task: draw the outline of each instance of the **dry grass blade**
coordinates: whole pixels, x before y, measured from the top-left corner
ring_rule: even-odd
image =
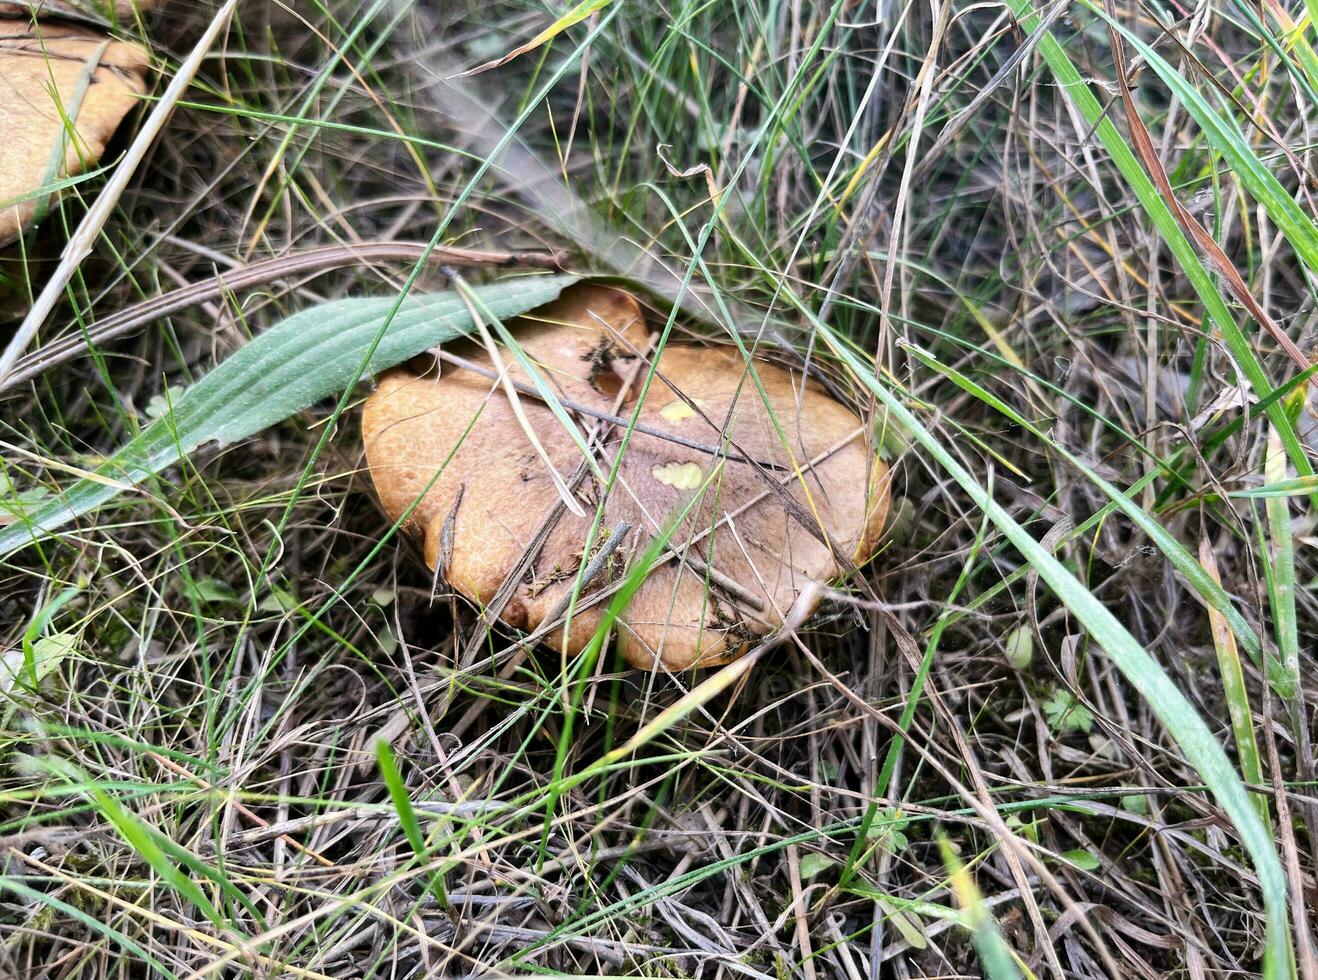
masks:
[[[1192,238],[1237,299],[1282,349],[1300,371],[1311,368],[1311,361],[1278,323],[1259,304],[1238,270],[1216,241],[1186,209],[1175,192],[1141,117],[1130,88],[1123,44],[1115,28],[1108,26],[1114,64],[1114,76],[1126,110],[1126,119],[1135,149],[1166,203],[1183,228]],[[1110,18],[1115,16],[1115,7],[1112,0],[1102,0]],[[1318,387],[1318,378],[1309,382]]]

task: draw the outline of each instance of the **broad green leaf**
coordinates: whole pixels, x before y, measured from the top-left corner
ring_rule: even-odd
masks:
[[[1095,872],[1101,868],[1101,860],[1089,850],[1083,849],[1074,849],[1063,852],[1060,857],[1068,863],[1082,871]]]
[[[1121,807],[1129,812],[1141,815],[1147,815],[1150,810],[1149,797],[1145,794],[1132,794],[1121,797],[1120,803]]]
[[[18,515],[14,523],[0,529],[0,559],[101,506],[145,478],[181,461],[203,444],[214,441],[223,444],[246,438],[340,391],[353,380],[380,332],[387,325],[364,373],[376,374],[443,342],[465,334],[473,327],[469,306],[454,292],[408,297],[390,321],[397,297],[352,298],[328,303],[295,314],[255,338],[173,400],[167,410],[95,470],[53,498]],[[566,275],[517,277],[474,288],[485,307],[500,317],[513,317],[555,299],[576,277]]]
[[[240,597],[238,592],[229,582],[211,576],[194,581],[185,587],[185,591],[200,603],[207,604],[225,604],[237,602]]]
[[[902,937],[905,942],[913,949],[920,950],[928,948],[929,942],[922,928],[919,918],[900,909],[894,907],[892,903],[882,898],[877,898],[876,903],[884,913],[887,920]]]
[[[34,692],[42,677],[57,667],[60,660],[71,652],[73,645],[71,638],[67,645],[60,643],[53,648],[49,646],[39,649],[43,639],[51,640],[43,635],[47,626],[59,612],[81,592],[82,583],[65,587],[52,599],[36,611],[21,638],[21,648],[17,660],[22,674],[14,674],[4,688],[6,694],[12,691],[15,681]],[[38,664],[43,660],[51,660],[53,655],[56,659],[43,670]]]
[[[1062,688],[1054,688],[1039,704],[1053,729],[1061,733],[1076,731],[1088,733],[1092,730],[1093,722],[1092,714],[1068,691]]]

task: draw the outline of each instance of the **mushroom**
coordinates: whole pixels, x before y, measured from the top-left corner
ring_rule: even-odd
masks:
[[[35,31],[28,23],[0,23],[0,131],[6,135],[0,146],[0,202],[11,201],[43,188],[53,177],[76,174],[98,161],[119,123],[145,90],[146,51],[137,45],[113,41],[92,30],[70,25],[40,25]],[[15,237],[37,212],[38,201],[30,198],[0,209],[0,243]],[[73,120],[72,134],[65,120]]]
[[[583,433],[603,433],[595,452],[599,472],[606,476],[623,453],[612,488],[605,494],[596,474],[587,470],[574,492],[588,514],[578,518],[560,504],[546,465],[570,481],[584,456],[516,358],[502,357],[527,419],[544,445],[544,457],[533,449],[484,348],[467,340],[446,350],[430,367],[412,365],[385,373],[362,409],[363,441],[371,476],[385,512],[423,542],[424,560],[456,590],[482,606],[490,603],[530,549],[533,558],[500,613],[507,625],[532,632],[559,619],[582,568],[594,574],[584,585],[568,633],[555,636],[569,653],[579,652],[595,633],[608,602],[596,601],[684,510],[668,543],[668,558],[650,571],[618,621],[616,644],[633,667],[678,669],[727,663],[776,626],[811,582],[832,580],[871,556],[879,538],[889,501],[888,467],[874,453],[868,428],[854,413],[800,374],[759,360],[749,365],[734,347],[668,345],[654,359],[655,375],[625,449],[621,442],[647,367],[647,334],[640,306],[629,293],[601,285],[580,283],[512,328],[521,349]],[[584,553],[595,509],[603,498],[602,524],[591,553]],[[621,544],[601,562],[599,543]]]

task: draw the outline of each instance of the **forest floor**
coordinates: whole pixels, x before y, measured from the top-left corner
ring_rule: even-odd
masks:
[[[250,339],[294,314],[340,298],[450,289],[450,273],[418,247],[557,254],[565,269],[626,285],[684,341],[753,338],[783,363],[821,375],[867,420],[892,469],[893,506],[880,549],[747,673],[629,671],[608,648],[588,673],[544,647],[502,671],[520,641],[439,584],[375,502],[356,418],[370,380],[246,438],[205,446],[44,540],[0,557],[0,976],[17,978],[614,976],[735,978],[1295,976],[1314,980],[1318,809],[1311,745],[1318,702],[1314,460],[1318,445],[1307,365],[1318,349],[1317,68],[1312,4],[913,4],[755,0],[731,3],[242,2],[218,33],[21,362],[23,379],[0,380],[0,466],[11,527],[38,490],[58,491],[99,463]],[[91,177],[63,188],[49,215],[0,257],[0,342],[9,343],[142,122],[218,14],[212,0],[171,0],[114,30],[151,52],[149,94]],[[147,301],[196,282],[214,285],[161,317]],[[495,284],[523,270],[475,265],[466,281]],[[108,339],[94,329],[114,315],[129,328]]]

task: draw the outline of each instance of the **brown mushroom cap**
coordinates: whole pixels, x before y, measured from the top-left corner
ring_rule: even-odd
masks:
[[[45,185],[51,159],[62,139],[66,144],[60,176],[77,174],[98,160],[122,118],[132,109],[145,89],[146,52],[136,45],[110,40],[92,30],[66,25],[43,25],[37,32],[17,20],[11,25],[0,23],[0,147],[0,201],[11,200]],[[37,200],[31,199],[0,210],[0,243],[14,237],[37,210]],[[66,138],[65,116],[73,117],[76,138]],[[78,102],[83,76],[92,66],[91,74]]]
[[[833,579],[871,555],[879,537],[889,501],[887,467],[875,456],[860,418],[799,375],[761,361],[753,363],[763,396],[735,348],[669,346],[657,357],[657,371],[605,505],[598,542],[624,521],[634,529],[582,596],[565,648],[578,653],[592,637],[607,604],[587,601],[622,576],[624,567],[699,493],[700,499],[668,543],[698,562],[668,560],[650,572],[618,623],[617,644],[630,665],[649,669],[657,658],[670,670],[724,663],[742,654],[754,638],[775,628],[809,582]],[[525,581],[520,581],[500,617],[514,627],[534,631],[561,608],[584,562],[583,550],[594,514],[580,518],[562,510],[542,458],[534,452],[497,380],[444,362],[439,371],[394,370],[384,374],[364,407],[362,424],[367,461],[384,510],[395,520],[425,493],[403,527],[423,539],[425,560],[433,568],[439,563],[453,588],[482,605],[489,603],[545,524],[559,514]],[[619,373],[637,362],[647,340],[640,307],[628,293],[599,285],[579,284],[514,327],[515,338],[564,402],[614,415]],[[543,401],[522,393],[521,405],[563,478],[571,479],[583,456]],[[606,475],[619,454],[622,426],[613,426],[597,456]],[[588,513],[596,507],[602,488],[588,475],[576,493]],[[494,375],[479,348],[466,342],[454,351]],[[641,382],[637,379],[619,415],[630,416]],[[578,412],[577,422],[585,433],[604,423]],[[508,373],[528,388],[532,380],[516,365]],[[813,518],[825,541],[804,527]],[[804,521],[788,513],[787,496]]]

